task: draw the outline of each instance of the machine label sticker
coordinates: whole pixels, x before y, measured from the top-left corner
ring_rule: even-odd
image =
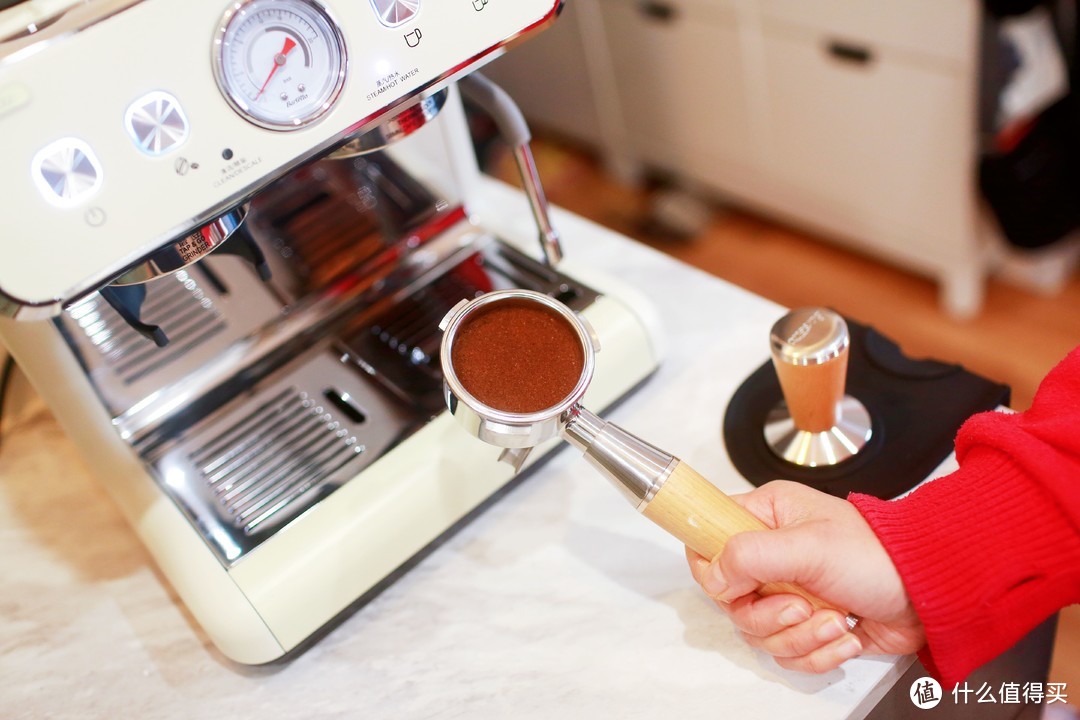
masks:
[[[365,96],[368,101],[375,100],[385,93],[397,87],[415,76],[419,75],[419,68],[413,68],[405,72],[393,71],[377,79],[375,83],[375,88]]]
[[[200,231],[195,231],[186,237],[176,245],[176,249],[184,263],[189,263],[197,259],[206,253],[213,245],[202,235]]]

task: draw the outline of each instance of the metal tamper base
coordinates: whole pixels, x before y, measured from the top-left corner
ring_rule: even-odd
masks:
[[[839,314],[825,308],[800,308],[790,312],[775,323],[770,333],[770,349],[773,363],[785,398],[768,413],[763,430],[766,443],[773,453],[790,463],[802,467],[819,467],[835,465],[856,455],[872,437],[872,424],[869,412],[859,400],[844,393],[850,337],[846,323]]]

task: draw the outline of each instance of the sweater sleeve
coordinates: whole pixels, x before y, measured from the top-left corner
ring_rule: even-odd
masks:
[[[956,440],[957,472],[925,484],[905,497],[887,502],[865,495],[853,495],[848,499],[860,510],[894,561],[927,634],[927,644],[919,658],[949,689],[981,665],[1002,653],[1055,611],[1080,599],[1080,348],[1076,348],[1044,379],[1028,412],[1013,414],[993,412],[973,416],[961,427]]]

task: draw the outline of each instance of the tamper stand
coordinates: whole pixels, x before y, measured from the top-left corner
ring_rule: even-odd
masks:
[[[842,498],[857,491],[883,498],[897,497],[924,480],[951,454],[957,429],[971,414],[1008,404],[1008,389],[971,373],[957,365],[907,357],[896,344],[872,328],[823,308],[796,309],[775,323],[771,332],[771,355],[734,392],[724,413],[723,442],[733,466],[749,481],[757,486],[779,478],[800,482]]]
[[[800,467],[832,466],[850,458],[863,450],[873,433],[870,414],[860,401],[845,393],[850,340],[847,324],[841,316],[831,310],[816,308],[802,308],[790,312],[774,324],[770,334],[772,362],[785,399],[771,410],[765,421],[764,433],[767,444],[776,455]]]

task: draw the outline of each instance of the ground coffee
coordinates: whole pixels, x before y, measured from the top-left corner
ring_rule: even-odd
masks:
[[[493,409],[516,413],[532,413],[553,407],[566,398],[577,385],[584,368],[584,354],[579,337],[573,325],[555,311],[534,301],[512,299],[499,301],[476,310],[459,327],[450,351],[453,369],[464,388],[479,401]]]

